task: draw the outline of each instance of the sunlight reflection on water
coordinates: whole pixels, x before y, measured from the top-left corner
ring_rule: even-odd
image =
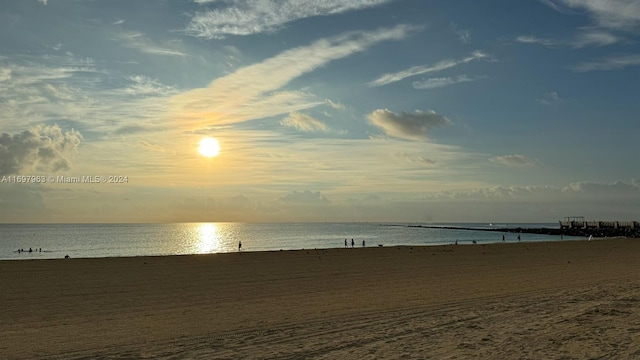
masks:
[[[199,224],[198,231],[199,237],[197,245],[197,253],[203,254],[204,253],[212,253],[219,252],[220,244],[220,239],[218,233],[218,226],[213,223],[203,223]]]

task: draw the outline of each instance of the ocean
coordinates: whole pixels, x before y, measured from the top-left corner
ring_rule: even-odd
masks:
[[[364,223],[177,223],[173,224],[0,224],[0,260],[19,259],[40,259],[63,258],[67,255],[74,258],[119,257],[219,253],[238,251],[238,244],[242,242],[242,251],[271,251],[301,249],[339,248],[344,246],[345,238],[350,248],[352,238],[357,248],[364,246],[431,245],[453,244],[456,240],[460,244],[476,242],[480,244],[485,243],[501,242],[504,234],[507,242],[517,242],[517,234],[486,231],[424,228],[412,226],[418,224]],[[482,228],[498,227],[527,228],[541,227],[558,228],[558,223],[541,224],[424,224],[431,226],[448,226]],[[558,236],[530,234],[521,234],[522,241],[548,241],[561,240]],[[564,236],[565,240],[580,239]]]

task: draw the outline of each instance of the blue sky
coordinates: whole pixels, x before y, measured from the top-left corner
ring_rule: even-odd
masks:
[[[329,0],[59,1],[6,1],[0,4],[0,177],[0,213],[4,222],[331,221],[482,222],[556,221],[575,214],[593,219],[640,220],[640,192],[638,128],[640,81],[640,1],[570,0],[488,1]],[[127,184],[10,183],[16,175],[51,176],[127,176]],[[211,159],[198,154],[198,143],[207,136],[219,140],[221,153]]]

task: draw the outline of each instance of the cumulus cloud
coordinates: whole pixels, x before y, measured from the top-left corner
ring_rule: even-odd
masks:
[[[73,130],[63,132],[58,125],[52,126],[36,126],[17,134],[0,133],[0,175],[18,174],[23,170],[58,171],[69,170],[71,166],[71,159],[82,139],[81,133]]]
[[[320,192],[315,192],[307,190],[305,191],[294,191],[289,193],[280,199],[280,201],[289,203],[308,204],[328,204],[329,200]]]
[[[436,72],[440,71],[477,60],[489,58],[489,55],[481,51],[475,51],[469,56],[462,59],[450,59],[444,60],[432,65],[422,65],[411,67],[411,68],[394,73],[387,73],[368,83],[368,86],[373,87],[377,87],[393,83],[404,79],[410,77],[427,73]]]
[[[423,90],[439,88],[448,86],[460,83],[476,81],[477,80],[487,78],[485,77],[469,77],[463,74],[456,77],[449,77],[431,78],[423,80],[417,81],[412,82],[414,89]]]
[[[324,123],[314,118],[309,115],[297,112],[292,112],[285,119],[281,120],[280,124],[284,126],[294,128],[300,131],[305,132],[327,132],[331,129]]]
[[[431,110],[425,112],[417,110],[413,113],[399,112],[401,113],[395,113],[387,109],[378,109],[369,114],[367,118],[371,124],[382,129],[387,135],[398,138],[420,141],[425,141],[433,128],[450,124],[450,121],[445,117]]]
[[[516,166],[525,167],[537,165],[539,162],[536,160],[527,157],[523,155],[513,154],[511,155],[506,155],[493,157],[489,160],[494,163],[506,166]]]
[[[237,0],[231,0],[228,7],[221,7],[206,11],[197,12],[190,21],[185,30],[188,35],[210,39],[220,39],[230,35],[248,35],[266,32],[274,32],[280,29],[286,24],[293,21],[310,17],[332,15],[378,6],[393,0],[284,0],[280,1],[260,0],[255,1]],[[207,0],[198,0],[201,4],[213,1]]]

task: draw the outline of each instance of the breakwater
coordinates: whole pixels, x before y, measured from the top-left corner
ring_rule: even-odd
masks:
[[[594,227],[571,227],[549,228],[544,227],[538,228],[528,228],[524,227],[510,228],[487,228],[447,226],[413,225],[407,225],[410,227],[416,227],[438,229],[467,230],[478,231],[485,231],[509,233],[525,233],[551,235],[582,236],[587,237],[591,236],[596,237],[640,237],[640,228],[636,227],[604,227],[600,228]]]

